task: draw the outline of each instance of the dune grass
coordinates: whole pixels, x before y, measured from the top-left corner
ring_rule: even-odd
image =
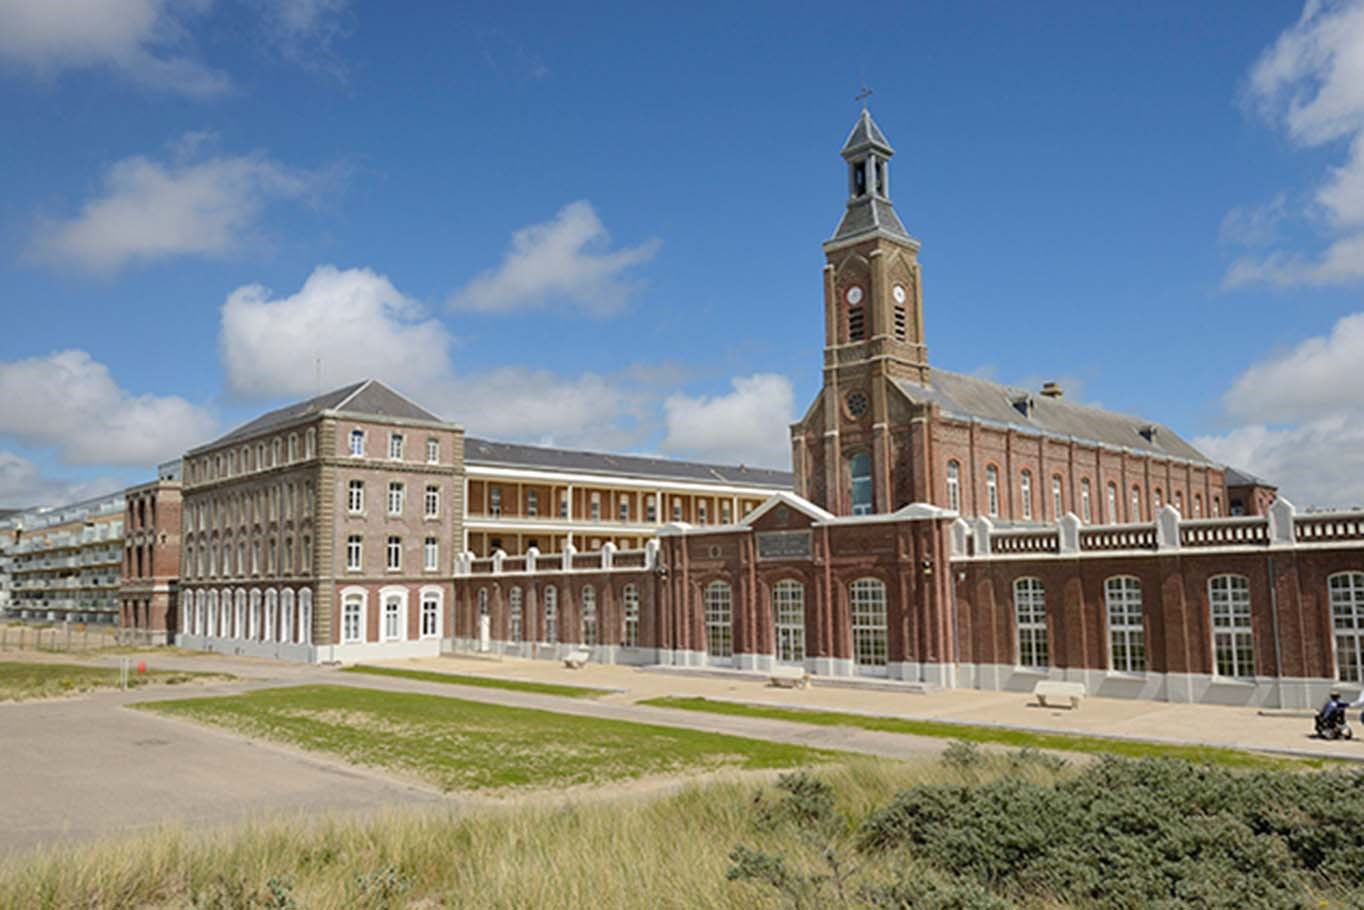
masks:
[[[596,698],[612,693],[607,689],[480,676],[365,665],[355,665],[344,668],[344,672],[401,678],[410,680],[506,690],[575,698]]]
[[[538,907],[581,907],[596,910],[637,910],[642,907],[760,910],[782,906],[750,887],[725,881],[733,843],[753,839],[750,806],[762,778],[736,773],[661,796],[632,796],[526,803],[469,812],[407,810],[365,820],[314,819],[256,823],[218,832],[175,827],[127,840],[60,848],[0,864],[0,906],[31,910],[141,908],[306,908],[310,910],[471,907],[508,910]],[[935,762],[902,763],[849,756],[846,762],[816,772],[835,787],[841,807],[860,817],[888,800],[898,789],[921,783],[956,781],[959,776]]]
[[[869,730],[1013,747],[1112,755],[1131,758],[1157,757],[1178,758],[1198,764],[1213,764],[1249,770],[1283,768],[1318,768],[1330,763],[1325,760],[1274,755],[1221,747],[1167,744],[1064,733],[1048,733],[948,722],[747,704],[694,697],[673,697],[669,696],[639,701],[643,705],[734,716],[774,719],[812,725],[853,727]]]
[[[502,791],[599,785],[641,777],[733,769],[787,768],[828,761],[839,753],[712,733],[475,702],[450,697],[339,686],[313,685],[262,690],[234,696],[139,703],[137,708],[228,728],[242,733],[338,756],[351,763],[391,769],[417,778],[446,791]]]
[[[94,690],[119,688],[120,680],[119,668],[60,663],[46,663],[30,661],[0,661],[0,701],[19,701],[68,696]],[[130,688],[152,685],[175,685],[198,681],[227,680],[233,678],[229,674],[150,670],[144,674],[131,673],[128,682]]]

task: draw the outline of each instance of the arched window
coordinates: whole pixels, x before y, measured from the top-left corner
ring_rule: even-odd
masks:
[[[580,594],[581,604],[581,644],[592,646],[597,644],[597,606],[594,588],[587,586],[582,589]]]
[[[220,624],[218,632],[221,637],[226,638],[231,638],[232,602],[233,604],[231,589],[225,589],[220,592]]]
[[[1051,485],[1053,513],[1052,518],[1057,521],[1062,517],[1064,510],[1063,483],[1062,479],[1060,475],[1053,475]]]
[[[873,510],[873,489],[871,469],[871,461],[869,453],[863,451],[853,454],[849,460],[851,510],[853,515],[864,515],[871,514]]]
[[[623,627],[622,646],[635,648],[639,646],[640,604],[638,587],[632,583],[624,586],[622,593],[623,613]]]
[[[1022,512],[1022,519],[1028,521],[1032,520],[1033,516],[1032,477],[1030,470],[1022,470],[1020,477],[1020,496]]]
[[[553,586],[547,586],[543,593],[544,626],[543,633],[543,640],[548,643],[556,643],[558,639],[557,624],[557,589]]]
[[[1092,520],[1091,495],[1091,484],[1089,478],[1084,478],[1081,482],[1081,516],[1082,520],[1085,524],[1089,524]]]
[[[1176,491],[1173,495],[1174,506],[1182,515],[1184,510],[1183,496],[1182,491]]]
[[[733,655],[732,590],[728,583],[721,581],[713,581],[704,590],[704,615],[706,627],[707,653],[712,659],[729,660]]]
[[[987,514],[991,517],[998,517],[999,510],[998,470],[993,464],[986,467]]]
[[[278,592],[272,588],[266,590],[265,599],[265,617],[263,635],[263,641],[274,641],[278,627],[277,623],[278,617]]]
[[[286,643],[292,643],[294,639],[294,617],[295,595],[293,589],[284,589],[281,594],[281,606],[280,641]]]
[[[510,642],[517,643],[522,641],[523,605],[523,596],[521,587],[517,586],[511,588],[508,595],[508,637]]]
[[[241,639],[245,637],[246,629],[247,594],[245,589],[237,588],[234,595],[235,602],[234,611],[234,638]]]
[[[1044,668],[1048,666],[1048,649],[1044,586],[1039,578],[1020,578],[1014,582],[1014,602],[1018,644],[1018,662],[1021,667]]]
[[[1115,483],[1110,482],[1107,486],[1107,497],[1106,501],[1107,513],[1105,521],[1109,523],[1118,523],[1121,521],[1118,510],[1117,488]]]
[[[301,644],[310,644],[312,629],[312,590],[304,588],[298,594],[299,614],[299,630],[298,639]]]
[[[1139,522],[1142,520],[1141,499],[1142,501],[1140,486],[1133,486],[1131,492],[1131,513],[1128,519],[1132,522]]]
[[[1203,503],[1201,494],[1195,493],[1193,498],[1194,512],[1194,518],[1200,518],[1203,514]]]
[[[1209,595],[1213,633],[1214,664],[1216,675],[1231,677],[1250,677],[1254,676],[1253,637],[1248,578],[1236,575],[1220,575],[1209,579]]]
[[[1336,671],[1338,679],[1345,682],[1364,682],[1364,572],[1346,572],[1330,576],[1328,581],[1336,655]]]
[[[381,592],[381,641],[401,641],[406,640],[406,590]]]
[[[772,589],[772,603],[776,657],[779,662],[802,664],[805,658],[804,639],[804,586],[798,581],[788,579],[777,582]]]
[[[192,621],[193,611],[193,595],[189,592],[181,592],[179,599],[180,607],[180,620],[179,631],[183,634],[191,634],[193,631]]]
[[[947,502],[948,508],[954,511],[960,511],[960,465],[956,460],[948,461],[946,474],[947,494]]]
[[[1127,576],[1108,578],[1105,582],[1105,599],[1109,638],[1110,666],[1112,670],[1120,672],[1139,673],[1146,671],[1146,660],[1141,583],[1137,578]]]
[[[253,589],[249,595],[250,612],[249,629],[249,639],[258,640],[261,634],[261,611],[262,595],[260,589]]]
[[[1156,487],[1153,491],[1153,503],[1154,511],[1157,512],[1163,507],[1163,499],[1162,488]]]
[[[195,618],[194,622],[195,634],[201,636],[207,636],[207,598],[205,592],[202,590],[195,592]]]
[[[849,587],[849,601],[854,662],[863,671],[875,671],[886,666],[888,649],[887,638],[887,605],[885,584],[877,578],[865,578],[854,581]]]
[[[218,595],[216,591],[209,591],[207,596],[208,602],[208,608],[206,630],[206,634],[211,637],[216,636],[218,632]]]

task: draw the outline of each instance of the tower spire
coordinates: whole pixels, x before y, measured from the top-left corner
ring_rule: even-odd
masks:
[[[865,87],[857,97],[864,105],[840,153],[848,166],[849,184],[849,197],[846,210],[833,236],[825,245],[857,241],[876,235],[888,236],[902,243],[918,245],[905,229],[894,210],[890,197],[889,163],[894,154],[893,149],[865,106],[865,100],[871,93]]]

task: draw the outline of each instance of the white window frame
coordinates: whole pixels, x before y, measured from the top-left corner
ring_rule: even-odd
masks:
[[[1062,478],[1058,475],[1053,475],[1051,484],[1052,490],[1053,520],[1059,520],[1064,515],[1064,490]]]
[[[524,606],[522,587],[514,586],[508,591],[508,640],[513,643],[521,643],[523,634]]]
[[[426,460],[428,464],[438,464],[440,460],[440,447],[438,438],[431,437],[426,440]]]
[[[443,592],[441,588],[433,586],[423,586],[419,591],[420,616],[419,635],[422,640],[438,639],[442,637],[443,613]]]
[[[627,583],[622,590],[623,619],[622,642],[622,647],[639,648],[640,607],[639,588],[633,583]]]
[[[357,587],[346,587],[340,592],[341,614],[341,643],[346,644],[355,644],[364,643],[367,638],[367,606],[368,592],[365,588]],[[348,612],[349,606],[357,606],[354,616],[356,621],[356,632],[351,634]]]
[[[424,571],[436,571],[439,566],[439,537],[429,536],[424,539],[423,550],[423,567]]]
[[[774,639],[774,658],[779,663],[803,666],[805,657],[805,585],[796,579],[786,578],[773,583],[771,592]]]
[[[733,661],[734,654],[733,617],[733,588],[727,581],[716,580],[707,584],[703,590],[703,609],[706,632],[706,652],[711,663],[729,663]]]
[[[283,643],[293,643],[295,636],[294,630],[295,612],[295,594],[292,588],[284,588],[280,593],[280,608],[279,623],[280,631],[279,640]]]
[[[249,595],[249,639],[254,640],[259,640],[262,633],[263,592],[259,589],[252,589]]]
[[[1091,481],[1087,478],[1083,478],[1081,482],[1081,516],[1083,523],[1088,524],[1092,522],[1091,487]]]
[[[527,493],[526,513],[528,517],[538,517],[538,491],[530,489]]]
[[[387,512],[389,516],[397,517],[403,514],[405,503],[405,484],[401,481],[389,481],[387,491]]]
[[[1327,577],[1328,599],[1331,611],[1333,639],[1337,680],[1348,683],[1364,683],[1364,572],[1354,570],[1334,573]]]
[[[862,577],[848,585],[849,612],[854,664],[861,673],[875,675],[885,674],[888,663],[888,589],[883,580],[873,577]]]
[[[399,461],[403,460],[405,444],[405,438],[403,434],[398,432],[390,432],[388,440],[388,460]]]
[[[875,509],[875,498],[874,469],[871,453],[865,449],[851,453],[848,457],[849,485],[849,506],[852,515],[871,515]],[[856,473],[855,465],[861,460],[865,460],[866,468],[865,474]]]
[[[407,640],[408,600],[408,591],[405,587],[395,586],[384,586],[379,592],[380,615],[379,638],[381,642],[398,642]],[[390,630],[390,620],[393,620],[394,630]]]
[[[1114,672],[1133,674],[1144,674],[1147,669],[1147,651],[1145,642],[1143,592],[1140,579],[1129,575],[1107,577],[1104,585],[1105,605],[1108,633],[1109,669]]]
[[[1025,469],[1020,473],[1020,491],[1022,514],[1023,520],[1028,521],[1032,520],[1033,516],[1032,491],[1032,476],[1030,471]]]
[[[586,646],[595,646],[599,643],[599,626],[596,593],[595,588],[591,586],[585,586],[580,591],[580,643]]]
[[[558,643],[558,619],[557,588],[553,585],[548,585],[543,590],[542,595],[543,603],[542,607],[544,620],[541,630],[542,641],[546,643]]]
[[[298,596],[298,642],[305,645],[311,644],[313,609],[313,594],[310,588],[299,589]]]
[[[347,510],[349,514],[358,515],[364,513],[365,485],[362,479],[350,479],[347,486]]]
[[[1015,580],[1012,586],[1015,626],[1016,666],[1031,670],[1045,670],[1049,665],[1050,651],[1049,647],[1045,584],[1037,577],[1022,577]]]
[[[960,463],[955,460],[950,460],[946,467],[946,484],[948,508],[953,511],[960,512],[961,507],[960,492]]]
[[[278,627],[279,611],[279,594],[275,588],[268,588],[265,593],[264,631],[263,640],[269,642],[275,641]]]
[[[400,572],[402,568],[402,538],[397,535],[389,535],[386,540],[385,553],[385,566],[387,572]]]
[[[424,492],[424,517],[428,519],[435,519],[440,517],[440,489],[438,485],[426,485]]]
[[[1254,641],[1252,603],[1248,578],[1243,575],[1226,573],[1214,576],[1208,581],[1213,673],[1216,677],[1249,679],[1254,677]]]
[[[349,437],[349,454],[353,457],[364,457],[365,453],[366,435],[364,430],[356,428],[351,430]]]
[[[363,571],[363,548],[364,540],[363,535],[348,535],[346,545],[346,571],[351,572]]]
[[[989,464],[986,468],[987,508],[987,514],[991,517],[999,517],[998,467]]]

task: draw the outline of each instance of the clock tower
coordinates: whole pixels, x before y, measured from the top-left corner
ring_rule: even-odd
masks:
[[[924,341],[918,241],[907,232],[896,213],[890,197],[890,161],[895,152],[865,107],[861,112],[840,153],[846,164],[848,197],[844,213],[832,237],[822,245],[827,259],[823,274],[825,331],[823,386],[820,397],[803,422],[793,428],[793,462],[801,493],[835,514],[866,514],[888,512],[904,504],[893,483],[897,448],[890,439],[891,427],[906,417],[890,411],[904,400],[891,386],[897,379],[928,385],[929,372]]]

